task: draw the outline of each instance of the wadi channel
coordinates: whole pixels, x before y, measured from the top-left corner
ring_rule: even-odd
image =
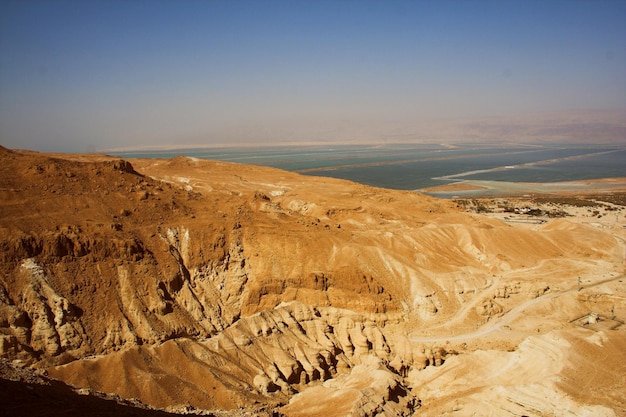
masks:
[[[124,160],[104,155],[46,154],[0,148],[0,348],[3,415],[148,415],[193,414],[224,416],[626,416],[626,287],[625,283],[626,215],[623,190],[578,194],[445,200],[413,192],[375,188],[337,179],[305,176],[276,169],[189,158]]]

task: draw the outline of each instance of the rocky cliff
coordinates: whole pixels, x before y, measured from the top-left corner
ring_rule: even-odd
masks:
[[[443,369],[451,358],[462,361],[490,348],[506,356],[536,328],[533,317],[555,316],[553,323],[539,326],[538,334],[569,329],[569,321],[598,303],[568,293],[532,307],[484,340],[471,337],[458,343],[436,339],[439,334],[463,334],[497,321],[529,302],[563,290],[602,282],[601,294],[620,292],[617,278],[623,271],[623,242],[607,231],[561,219],[538,228],[521,228],[459,210],[453,202],[432,199],[415,193],[377,189],[339,180],[305,177],[278,170],[179,157],[169,160],[124,160],[96,155],[51,155],[0,148],[0,355],[18,365],[39,368],[74,386],[110,393],[172,411],[242,409],[251,414],[320,415],[408,415],[428,411],[427,369]],[[556,383],[550,389],[577,405],[576,396]],[[611,299],[612,317],[619,321],[625,303]],[[625,406],[615,399],[597,405],[605,411]],[[624,342],[623,329],[610,336]],[[552,409],[535,406],[539,414]]]

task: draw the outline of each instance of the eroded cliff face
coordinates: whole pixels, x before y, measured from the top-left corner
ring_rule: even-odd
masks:
[[[0,149],[0,213],[0,356],[40,368],[73,385],[116,394],[162,408],[243,409],[259,414],[277,412],[287,415],[412,415],[428,399],[423,370],[445,368],[448,359],[482,348],[473,336],[453,343],[435,337],[443,331],[460,335],[494,323],[525,303],[577,285],[615,278],[622,273],[623,243],[601,230],[560,219],[536,230],[517,228],[497,221],[460,212],[453,204],[412,193],[377,189],[337,180],[304,177],[278,170],[183,158],[129,162],[103,156],[54,156]],[[573,318],[599,302],[569,293],[557,298],[563,304],[538,313],[559,316],[540,333],[563,328]],[[513,350],[534,325],[521,317],[516,331],[494,334],[485,346]],[[602,308],[621,314],[623,303],[613,300]],[[570,391],[555,389],[558,394],[575,402]]]

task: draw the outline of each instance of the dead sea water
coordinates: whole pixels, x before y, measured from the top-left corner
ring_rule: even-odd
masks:
[[[343,145],[327,145],[310,146],[279,146],[224,148],[191,148],[162,151],[133,151],[112,153],[125,158],[169,158],[180,155],[192,157],[273,167],[310,175],[334,177],[374,186],[394,189],[413,190],[464,180],[519,182],[550,182],[583,180],[612,177],[626,177],[626,147],[614,145],[515,145],[499,146],[491,144],[461,144],[455,145],[421,144]]]

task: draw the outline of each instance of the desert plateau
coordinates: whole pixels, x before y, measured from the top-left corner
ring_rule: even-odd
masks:
[[[626,287],[625,283],[626,221],[624,181],[615,180],[586,193],[549,190],[521,196],[504,195],[481,199],[440,199],[415,192],[376,188],[338,179],[307,176],[272,168],[183,157],[168,159],[126,159],[96,154],[51,154],[0,148],[0,415],[152,415],[191,414],[221,416],[331,417],[338,416],[626,416]],[[456,185],[450,191],[472,189],[471,185]]]

